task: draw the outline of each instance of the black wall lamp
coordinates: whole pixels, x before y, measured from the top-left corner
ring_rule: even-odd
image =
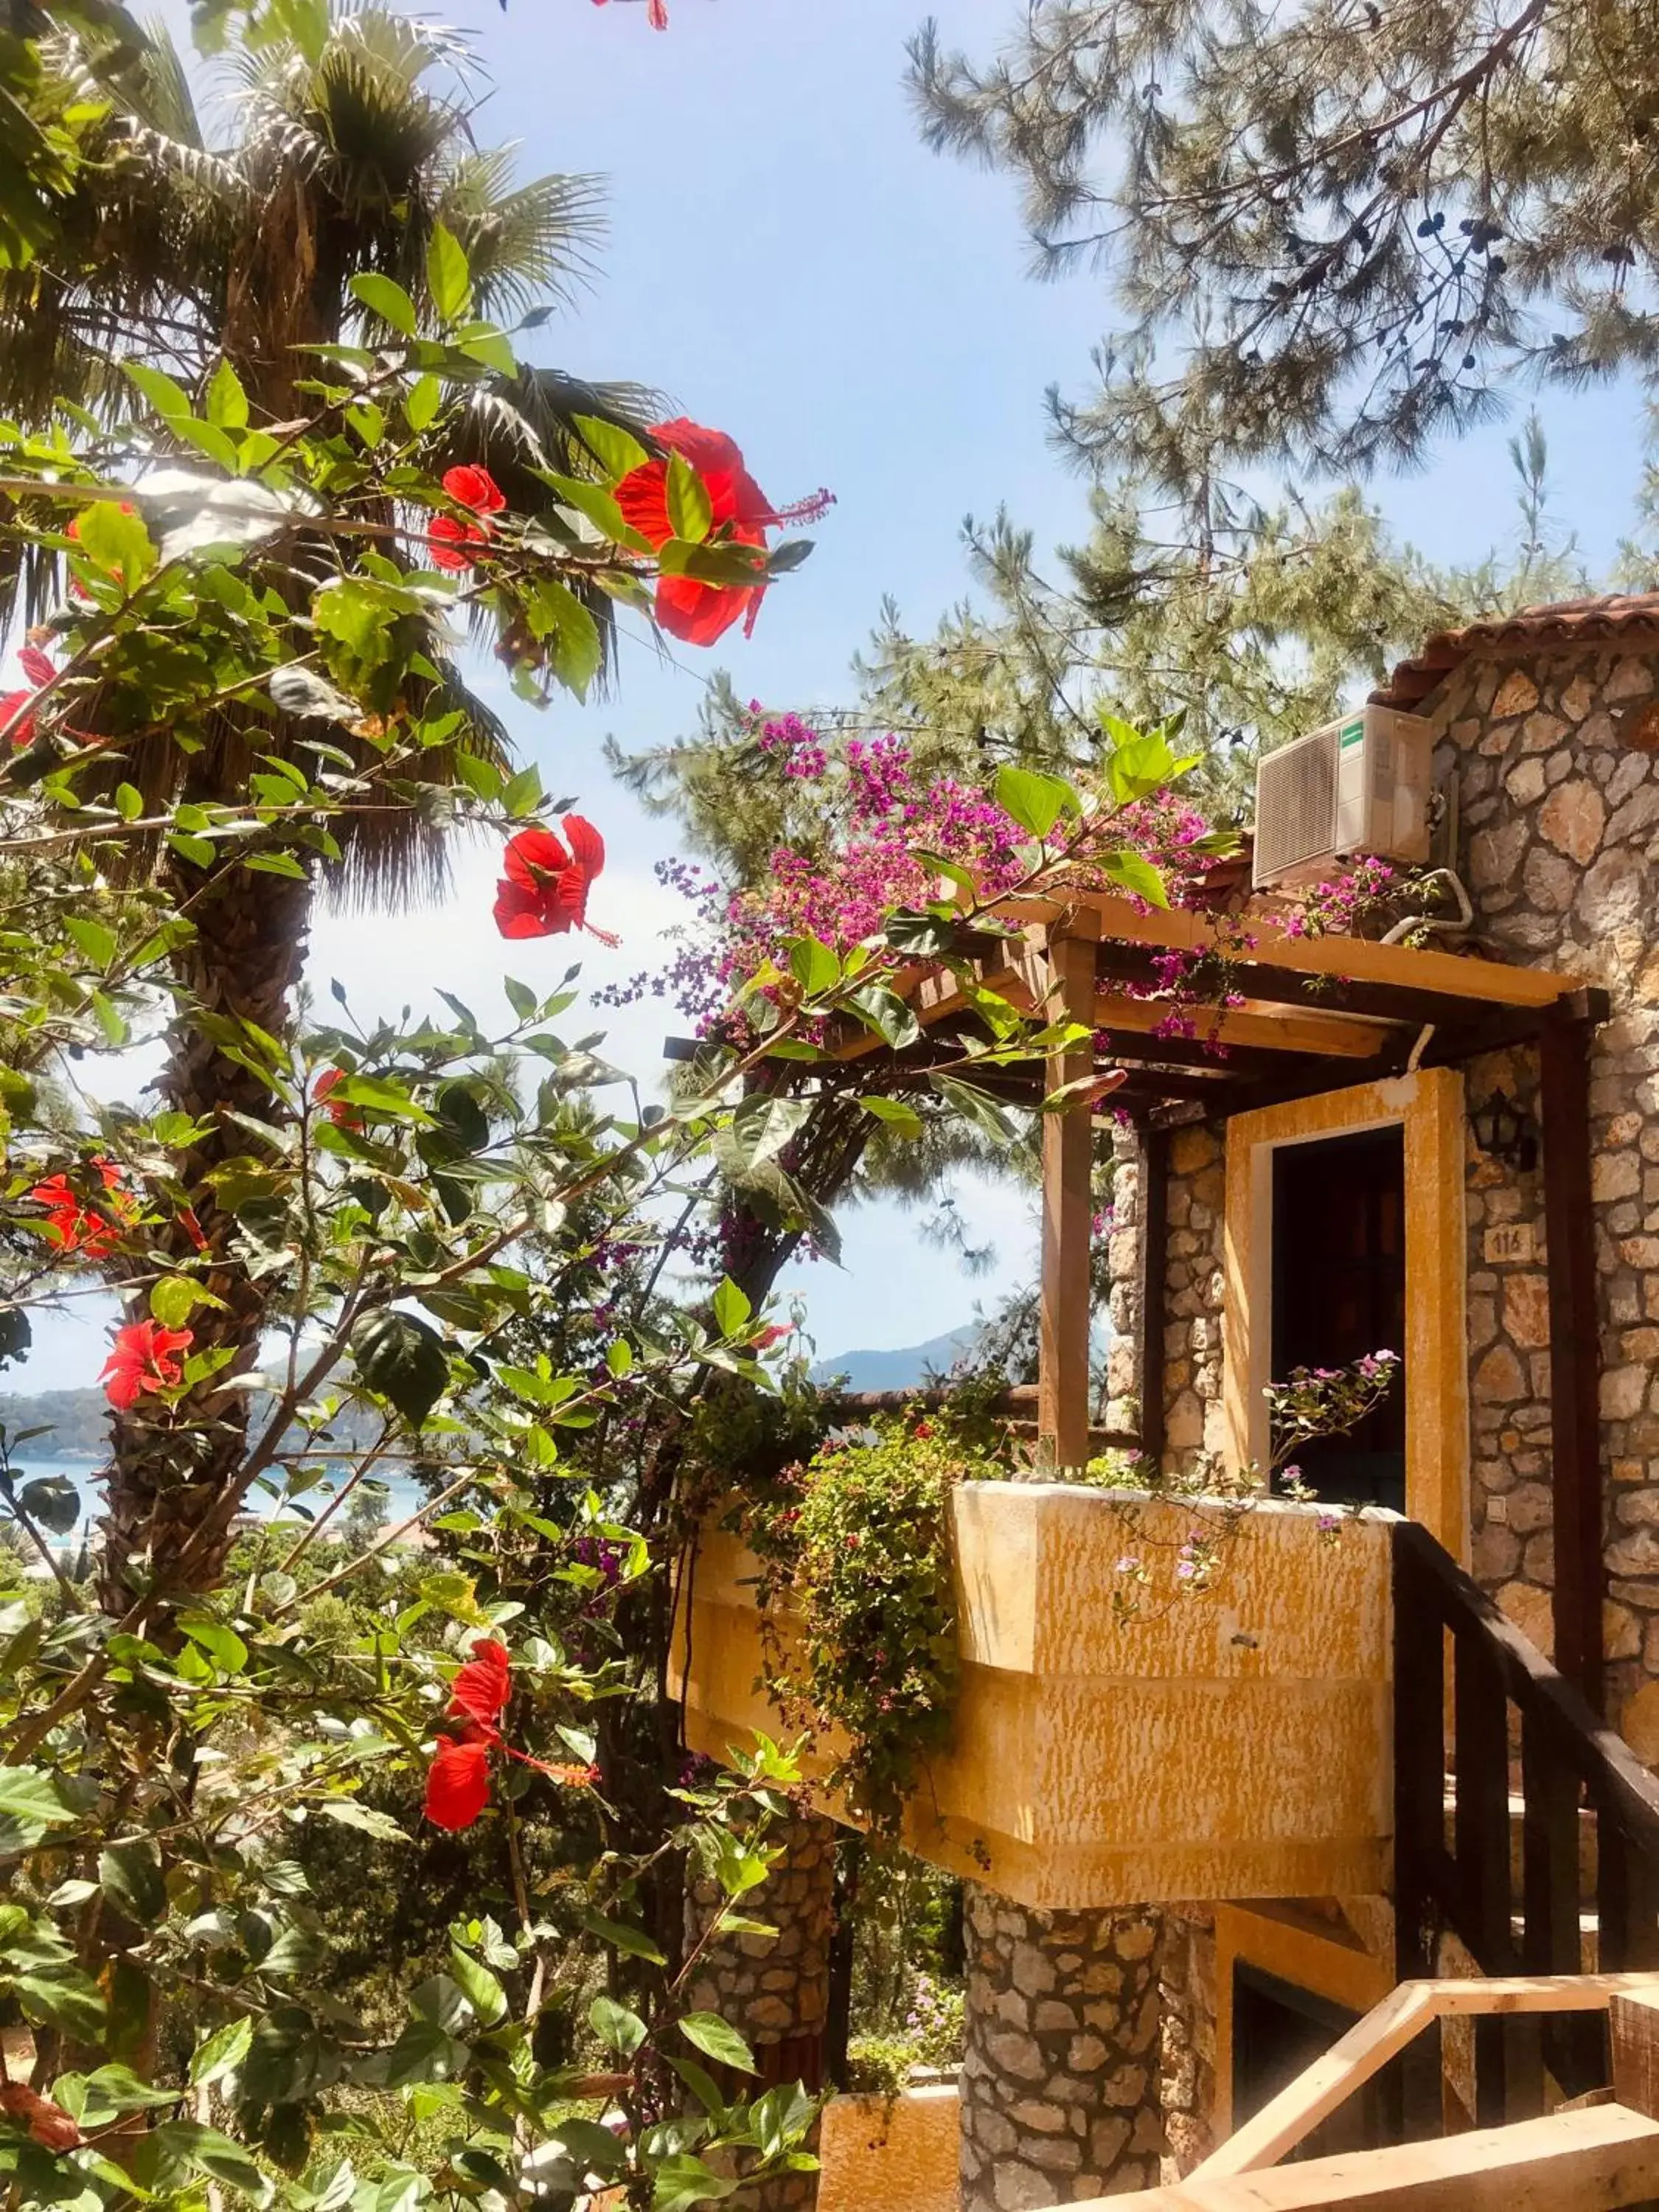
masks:
[[[1486,1155],[1511,1165],[1522,1173],[1530,1172],[1537,1164],[1539,1146],[1536,1126],[1530,1116],[1499,1087],[1470,1117],[1477,1147]]]

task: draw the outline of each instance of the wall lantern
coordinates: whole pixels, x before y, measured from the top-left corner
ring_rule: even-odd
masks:
[[[1493,1092],[1484,1104],[1470,1115],[1477,1147],[1486,1155],[1511,1165],[1522,1173],[1529,1172],[1537,1165],[1538,1145],[1536,1127],[1530,1116],[1500,1088]]]

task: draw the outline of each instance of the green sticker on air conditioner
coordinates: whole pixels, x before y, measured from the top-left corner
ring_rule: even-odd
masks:
[[[1340,750],[1346,750],[1362,743],[1364,736],[1364,721],[1363,716],[1353,719],[1341,726],[1339,740]]]

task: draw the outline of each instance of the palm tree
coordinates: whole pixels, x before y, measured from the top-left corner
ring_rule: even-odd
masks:
[[[222,360],[238,373],[255,423],[284,423],[305,410],[296,382],[312,371],[314,344],[380,336],[349,289],[354,276],[378,271],[422,303],[428,244],[441,223],[465,250],[479,313],[501,322],[565,302],[588,266],[599,220],[592,179],[556,175],[515,185],[509,155],[476,148],[477,72],[459,34],[368,0],[333,0],[325,36],[272,45],[236,58],[228,142],[210,143],[176,48],[161,30],[141,52],[65,32],[46,48],[52,66],[110,110],[49,244],[26,268],[0,271],[0,415],[42,422],[61,396],[116,420],[137,404],[119,363],[129,356],[158,365],[199,392]],[[188,873],[198,933],[174,962],[189,1003],[284,1034],[302,957],[314,886],[225,863],[202,871],[160,852],[148,864]],[[181,1164],[214,1264],[209,1284],[225,1304],[200,1312],[197,1347],[231,1346],[231,1376],[253,1363],[269,1295],[229,1255],[234,1219],[216,1211],[205,1176],[245,1143],[226,1113],[270,1114],[269,1090],[185,1016],[175,1026],[161,1089],[166,1103],[216,1125]],[[129,1413],[112,1419],[105,1574],[105,1601],[118,1612],[130,1601],[126,1562],[148,1552],[153,1572],[174,1558],[230,1481],[246,1443],[245,1398],[233,1392],[197,1465],[179,1467],[177,1438]],[[649,394],[532,370],[478,389],[445,458],[484,462],[520,514],[551,505],[531,465],[585,473],[576,414],[637,425],[653,412]],[[294,735],[263,706],[222,714],[204,750],[187,756],[162,735],[124,749],[120,773],[153,800],[235,799],[255,751],[278,750]],[[444,876],[441,833],[413,810],[346,829],[335,888],[358,897],[404,899],[434,890]],[[40,611],[57,587],[52,569],[23,562],[0,580],[3,600]],[[499,754],[505,733],[446,669],[471,750]]]

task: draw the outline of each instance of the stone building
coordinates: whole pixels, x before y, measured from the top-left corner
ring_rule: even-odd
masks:
[[[1650,1765],[1659,1765],[1659,594],[1553,605],[1433,637],[1376,698],[1432,724],[1440,862],[1467,888],[1470,924],[1427,951],[1297,934],[1255,902],[1215,1050],[1160,1036],[1145,989],[1152,951],[1213,945],[1184,916],[1139,915],[1101,897],[1024,914],[1053,994],[1097,1030],[1096,1052],[1052,1065],[1051,1084],[1116,1061],[1130,1072],[1112,1125],[1055,1114],[1046,1121],[1042,1431],[1060,1470],[1088,1457],[1087,1311],[1075,1292],[1091,1141],[1116,1147],[1107,1431],[1133,1437],[1171,1473],[1269,1464],[1264,1386],[1287,1370],[1387,1347],[1404,1369],[1389,1403],[1352,1437],[1310,1448],[1301,1472],[1326,1498],[1386,1508],[1420,1527]],[[1114,1534],[1130,1506],[1070,1489],[1049,1508],[994,1505],[1002,1534],[978,1550],[982,1500],[957,1505],[968,1669],[957,1745],[909,1839],[927,1856],[969,1875],[968,2042],[959,2093],[963,2212],[1017,2212],[1128,2191],[1182,2171],[1400,1978],[1414,1937],[1395,1924],[1394,1599],[1369,1516],[1319,1556],[1308,1508],[1284,1507],[1239,1539],[1240,1581],[1209,1605],[1126,1626],[1109,1589],[1115,1554],[1181,1534]],[[758,1720],[720,1644],[738,1636],[735,1576],[694,1602],[687,1717],[701,1749]],[[1475,2093],[1449,2038],[1446,2097],[1476,2115]],[[1443,1930],[1436,1959],[1506,1972]]]

